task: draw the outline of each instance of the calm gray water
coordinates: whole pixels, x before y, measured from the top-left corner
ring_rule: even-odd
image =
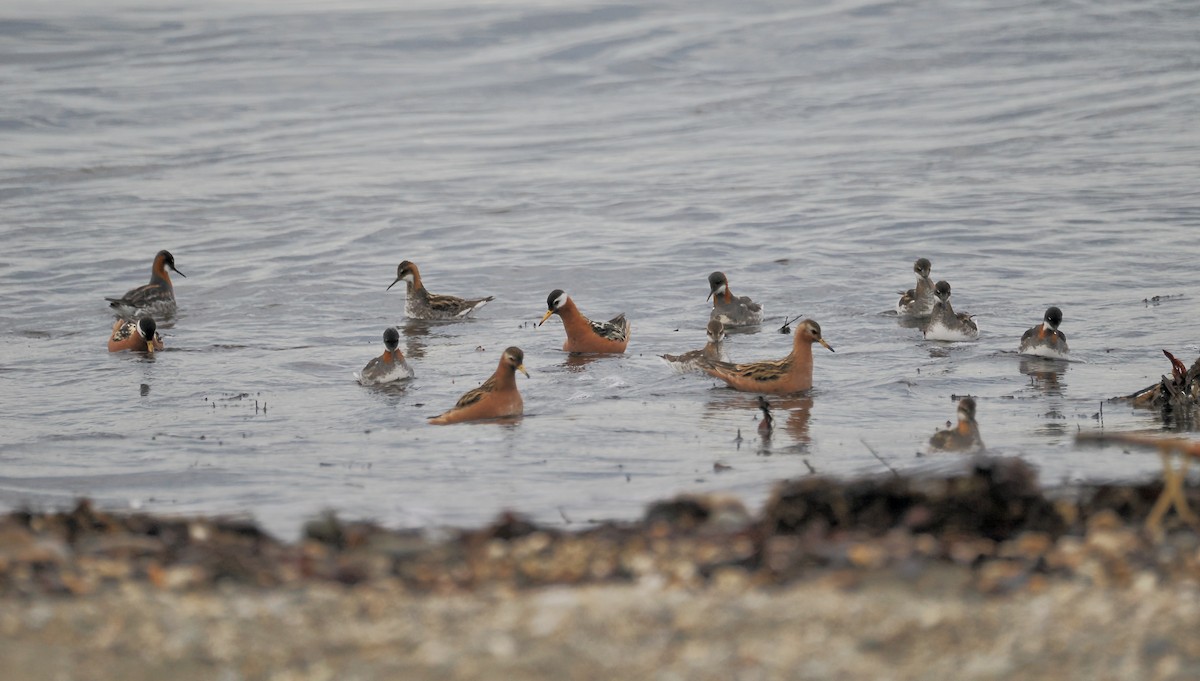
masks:
[[[1073,446],[1075,431],[1097,427],[1101,399],[1146,386],[1169,368],[1160,349],[1194,360],[1198,339],[1200,6],[1192,2],[750,2],[568,3],[519,0],[414,3],[100,2],[69,0],[0,11],[0,415],[0,506],[60,507],[85,494],[107,507],[186,513],[249,513],[285,537],[323,507],[397,526],[477,523],[511,507],[551,524],[637,516],[645,502],[683,491],[726,491],[757,505],[777,479],[817,472],[852,476],[887,472],[868,447],[900,471],[948,464],[914,455],[954,413],[954,395],[977,395],[982,433],[991,451],[1027,457],[1048,483],[1145,477],[1158,469],[1156,458]],[[837,354],[818,349],[812,396],[776,401],[780,427],[769,445],[757,439],[754,401],[700,376],[674,374],[656,356],[703,346],[708,272],[726,271],[734,291],[763,301],[771,319],[761,333],[732,336],[728,351],[739,361],[783,357],[791,339],[774,331],[783,313],[816,318]],[[403,290],[385,292],[401,259],[417,261],[432,292],[497,296],[472,322],[404,327],[402,346],[418,376],[406,390],[380,391],[357,386],[351,374],[380,351],[383,328],[404,323]],[[103,298],[146,282],[153,253],[165,247],[177,257],[180,313],[159,356],[109,355],[104,344],[111,320]],[[912,283],[911,262],[922,255],[954,286],[956,308],[976,313],[984,334],[976,344],[929,343],[885,313]],[[527,414],[517,425],[426,426],[425,421],[489,375],[505,345],[522,346],[532,378],[520,378]],[[603,319],[624,310],[634,323],[628,355],[569,363],[558,320],[533,329],[551,289],[566,288],[586,314]],[[1051,303],[1062,307],[1075,361],[1068,365],[1028,364],[1014,355],[1018,338]],[[1161,429],[1156,415],[1110,403],[1103,418],[1109,429]]]

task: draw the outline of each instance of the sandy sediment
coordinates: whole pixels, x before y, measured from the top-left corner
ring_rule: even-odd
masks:
[[[940,479],[891,478],[842,482],[813,477],[781,485],[768,505],[756,516],[728,497],[683,497],[653,505],[640,522],[568,531],[538,527],[507,514],[488,527],[436,538],[326,518],[311,522],[301,542],[281,543],[242,521],[106,514],[84,505],[60,514],[14,513],[0,521],[0,656],[8,678],[121,679],[548,679],[999,678],[1200,678],[1200,543],[1196,531],[1169,515],[1158,533],[1141,526],[1162,485],[1093,487],[1054,498],[1042,494],[1031,471],[1017,460],[975,462],[963,475]]]

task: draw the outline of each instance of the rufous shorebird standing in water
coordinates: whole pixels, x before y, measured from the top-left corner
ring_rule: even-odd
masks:
[[[537,325],[541,326],[551,316],[557,314],[562,320],[567,337],[561,349],[571,353],[624,353],[628,343],[631,327],[623,312],[607,322],[591,321],[580,312],[571,298],[562,289],[556,289],[550,293],[547,299],[547,310]]]
[[[523,364],[524,353],[516,346],[508,348],[503,352],[496,371],[482,385],[464,394],[451,409],[436,417],[429,419],[429,423],[439,425],[452,424],[461,422],[521,416],[523,412],[523,401],[517,386],[515,375],[517,371],[529,375]]]
[[[736,390],[747,392],[785,395],[808,390],[813,386],[813,359],[812,344],[818,343],[830,351],[835,350],[822,336],[820,325],[811,319],[805,319],[799,322],[794,333],[792,350],[784,359],[737,364],[699,360],[698,366],[710,375],[723,381]]]
[[[109,352],[132,351],[147,352],[152,354],[156,351],[162,350],[164,346],[162,337],[157,332],[157,326],[155,320],[147,315],[135,320],[118,319],[114,324],[107,345]]]

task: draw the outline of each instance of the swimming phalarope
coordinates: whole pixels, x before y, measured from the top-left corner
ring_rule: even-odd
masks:
[[[969,313],[955,313],[950,302],[951,288],[948,282],[940,281],[936,284],[934,294],[936,299],[928,322],[923,331],[925,338],[930,340],[953,341],[976,340],[979,335],[978,325]]]
[[[438,425],[451,424],[466,421],[520,416],[523,412],[523,400],[518,390],[515,375],[517,371],[524,373],[528,379],[529,375],[523,364],[523,350],[514,346],[506,349],[503,353],[496,371],[481,386],[464,394],[453,408],[438,416],[429,419],[429,423]]]
[[[701,358],[698,362],[699,367],[710,375],[726,382],[730,387],[740,391],[773,394],[790,394],[810,389],[812,385],[813,357],[811,344],[818,343],[833,352],[831,345],[823,339],[819,323],[805,318],[798,324],[793,337],[793,350],[782,360],[735,364],[711,361]]]
[[[175,266],[175,259],[169,251],[161,250],[156,255],[153,262],[150,282],[127,292],[120,298],[105,298],[121,318],[130,319],[145,315],[155,315],[161,317],[170,317],[177,311],[173,285],[169,276],[168,269],[186,278]]]
[[[576,353],[623,353],[627,347],[631,326],[623,313],[606,322],[599,322],[590,320],[581,314],[572,299],[562,289],[556,289],[550,293],[547,299],[548,309],[539,322],[540,327],[552,314],[558,314],[562,320],[567,337],[562,349],[567,352]]]
[[[107,345],[109,352],[131,351],[147,352],[151,354],[158,350],[162,350],[164,346],[162,337],[157,333],[155,320],[149,316],[144,316],[136,320],[119,319],[115,321]]]
[[[713,307],[709,318],[720,321],[727,327],[751,326],[761,324],[763,317],[763,305],[753,302],[748,296],[735,297],[730,290],[727,277],[724,273],[718,271],[710,274],[708,278],[710,286],[709,298],[713,300]]]
[[[719,320],[711,318],[706,328],[707,342],[704,348],[700,350],[692,350],[679,355],[659,355],[680,372],[690,371],[699,369],[698,360],[702,358],[716,362],[722,362],[727,361],[727,356],[721,344],[725,337],[724,324]]]
[[[931,263],[927,258],[920,258],[914,262],[913,270],[917,276],[916,288],[908,290],[901,295],[896,307],[897,314],[903,317],[916,318],[928,317],[931,313],[935,302],[934,289],[934,284],[930,277]]]
[[[1051,306],[1045,311],[1043,323],[1036,326],[1026,331],[1021,338],[1019,349],[1020,354],[1033,355],[1057,359],[1065,359],[1069,351],[1065,334],[1057,329],[1062,321],[1062,312],[1057,306]]]
[[[970,453],[981,451],[984,447],[975,417],[976,405],[974,398],[964,397],[958,402],[957,415],[958,422],[956,426],[936,432],[929,440],[929,446],[931,450]]]
[[[405,308],[407,317],[414,319],[444,320],[465,318],[473,312],[494,299],[493,295],[479,299],[465,299],[453,296],[428,293],[423,285],[420,273],[415,263],[405,260],[398,265],[396,279],[387,287],[388,291],[395,283],[406,281],[407,293]]]
[[[381,355],[370,360],[361,372],[355,373],[355,378],[363,385],[378,385],[412,378],[414,373],[399,348],[400,334],[396,328],[387,328],[383,335],[385,350]]]

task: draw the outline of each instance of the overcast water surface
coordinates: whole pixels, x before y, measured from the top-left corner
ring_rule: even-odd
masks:
[[[872,475],[950,465],[948,457],[916,457],[931,433],[954,416],[956,395],[976,395],[983,438],[994,453],[1026,457],[1050,487],[1081,480],[1140,479],[1158,470],[1157,458],[1073,445],[1075,432],[1099,427],[1101,400],[1146,386],[1168,370],[1164,347],[1190,363],[1199,351],[1200,171],[1200,6],[1192,2],[909,1],[568,3],[552,2],[94,2],[67,0],[0,11],[0,507],[62,508],[84,494],[103,506],[181,513],[248,513],[285,537],[322,508],[395,526],[476,524],[509,507],[551,524],[637,517],[646,502],[684,491],[728,491],[757,506],[778,479],[811,474]],[[740,361],[783,357],[791,340],[776,331],[786,314],[816,318],[836,353],[817,348],[812,394],[773,401],[778,428],[768,444],[758,438],[756,402],[703,376],[674,374],[657,356],[703,346],[709,272],[727,272],[734,292],[764,302],[769,320],[758,333],[731,335],[727,350]],[[176,256],[179,311],[156,357],[106,352],[111,317],[103,299],[148,281],[151,257],[165,247]],[[930,343],[889,314],[918,256],[932,259],[934,277],[952,282],[955,308],[976,314],[983,333],[978,343]],[[517,423],[432,427],[424,422],[488,376],[506,345],[523,347],[531,379],[519,378],[527,415]],[[624,310],[634,326],[627,354],[575,362],[561,352],[562,324],[533,328],[552,289],[566,288],[585,315],[606,319]],[[403,287],[384,292],[402,259],[418,262],[431,292],[497,297],[471,321],[443,325],[405,322]],[[362,388],[351,375],[375,356],[385,327],[397,324],[416,379],[399,391]],[[1057,364],[1019,359],[1016,340],[1052,304],[1062,308],[1074,361]],[[1107,429],[1161,429],[1156,414],[1104,404]]]

